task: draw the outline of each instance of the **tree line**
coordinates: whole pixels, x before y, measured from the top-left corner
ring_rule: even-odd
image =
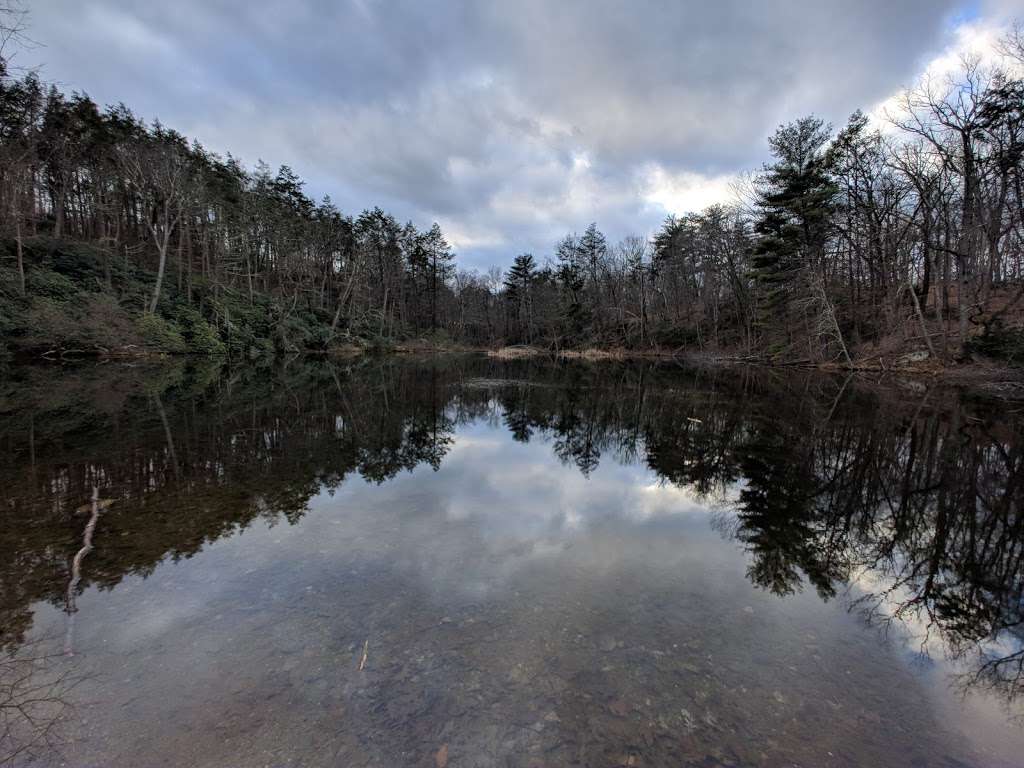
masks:
[[[87,277],[91,290],[111,290],[140,314],[174,319],[194,309],[221,340],[229,340],[248,308],[261,307],[279,349],[323,349],[346,338],[405,338],[441,332],[469,344],[528,344],[557,349],[576,346],[709,350],[784,360],[842,361],[908,346],[948,359],[975,349],[1017,360],[1024,350],[1021,326],[1024,267],[1024,79],[1024,39],[1019,30],[1002,41],[1003,65],[992,66],[967,58],[956,77],[926,79],[905,92],[883,126],[857,111],[839,132],[812,116],[781,126],[769,140],[773,161],[749,178],[734,203],[668,218],[653,237],[633,235],[611,244],[595,223],[558,241],[550,255],[519,254],[506,272],[461,270],[439,225],[420,230],[375,207],[349,216],[327,199],[312,201],[294,170],[259,163],[251,169],[231,155],[221,156],[158,122],[147,125],[123,104],[101,108],[84,93],[65,94],[31,74],[0,73],[0,208],[5,247],[4,282],[15,314],[33,300],[33,268],[53,267],[54,241],[90,244],[99,264]],[[117,287],[125,274],[135,274],[146,286],[132,294]],[[37,277],[37,295],[51,298],[52,284]]]
[[[1024,349],[1020,328],[1024,250],[1024,192],[1021,173],[1024,148],[1024,41],[1019,30],[1002,41],[1005,67],[984,66],[978,59],[964,58],[958,77],[925,79],[904,93],[881,127],[858,110],[837,134],[819,118],[807,117],[780,127],[769,140],[773,159],[739,191],[737,202],[668,218],[650,241],[633,235],[611,246],[595,225],[558,243],[553,259],[540,269],[529,253],[516,258],[504,281],[506,335],[518,341],[587,339],[610,345],[662,345],[741,350],[747,355],[850,361],[854,349],[894,337],[938,356],[956,356],[972,344],[1020,356]]]
[[[156,313],[169,280],[189,303],[205,292],[234,291],[252,300],[257,292],[327,312],[331,325],[391,335],[407,329],[419,330],[439,327],[438,293],[449,281],[453,254],[438,225],[421,230],[374,207],[354,217],[342,214],[327,197],[317,204],[304,193],[302,180],[286,165],[274,171],[262,162],[249,171],[233,156],[222,157],[157,122],[147,126],[123,104],[101,110],[86,94],[66,95],[30,74],[19,80],[5,80],[0,95],[0,140],[4,149],[0,188],[7,234],[14,239],[19,290],[27,292],[22,239],[39,234],[97,244],[106,255],[108,280],[113,260],[140,266],[156,274],[144,310]]]

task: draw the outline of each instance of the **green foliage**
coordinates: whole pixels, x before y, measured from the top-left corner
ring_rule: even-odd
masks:
[[[291,353],[303,350],[309,347],[313,338],[312,330],[304,318],[291,312],[282,312],[280,307],[273,305],[271,311],[272,333],[272,339],[275,351],[279,353]]]
[[[226,352],[226,347],[215,328],[196,309],[186,306],[178,308],[176,315],[177,324],[180,329],[180,334],[184,341],[187,351],[198,354],[223,356]]]
[[[801,269],[814,267],[822,257],[829,232],[837,189],[830,175],[826,150],[831,128],[816,118],[804,118],[785,126],[781,126],[769,141],[777,162],[767,167],[758,201],[760,214],[755,223],[755,230],[761,238],[754,250],[751,266],[755,279],[764,286],[768,309],[773,311],[784,305],[787,286]]]
[[[70,279],[64,275],[50,270],[43,270],[35,269],[28,272],[26,276],[26,288],[29,295],[36,297],[43,297],[59,301],[66,301],[74,299],[80,288]]]
[[[0,343],[6,347],[6,340],[11,338],[21,324],[18,318],[23,318],[28,302],[19,295],[18,288],[18,276],[16,270],[0,267],[0,339],[5,340]]]
[[[220,330],[220,336],[230,354],[252,359],[275,354],[274,328],[270,318],[274,307],[269,298],[262,295],[254,296],[251,302],[248,296],[231,291],[224,291],[215,299],[208,301],[208,314],[212,315],[215,323]]]
[[[271,339],[261,337],[255,339],[245,352],[250,360],[265,359],[269,359],[274,357],[276,351],[274,343]]]
[[[179,329],[157,314],[144,314],[136,320],[136,328],[146,345],[158,350],[173,354],[180,354],[189,350]]]
[[[821,120],[809,116],[783,125],[768,140],[773,158],[752,181],[757,204],[717,205],[669,219],[651,242],[636,235],[611,244],[595,224],[554,244],[555,252],[519,255],[506,275],[455,269],[454,254],[438,223],[423,231],[376,207],[355,216],[343,214],[328,198],[316,204],[292,168],[247,167],[229,154],[217,154],[157,121],[148,126],[123,104],[103,109],[85,94],[65,94],[30,72],[19,78],[7,71],[0,92],[5,240],[0,238],[0,344],[17,352],[128,344],[153,297],[158,242],[169,248],[157,307],[164,326],[144,325],[156,348],[260,358],[328,348],[342,337],[351,344],[380,335],[403,341],[443,327],[467,344],[522,343],[555,346],[737,346],[768,357],[828,360],[837,341],[859,353],[865,342],[905,339],[905,315],[894,309],[909,284],[920,293],[923,314],[952,329],[948,287],[958,282],[958,298],[982,288],[986,275],[1020,288],[1022,81],[1011,69],[977,77],[970,65],[956,78],[906,93],[903,135],[882,135],[859,110],[836,136]],[[1018,361],[1017,337],[1000,329],[971,342],[963,325],[956,338],[982,354]],[[23,260],[29,290],[24,297],[14,259]],[[1010,37],[1007,50],[1019,50],[1019,39]]]
[[[179,291],[173,282],[167,282],[156,316],[144,312],[156,276],[136,267],[128,267],[102,248],[44,238],[25,240],[27,296],[21,296],[17,271],[9,266],[10,258],[0,269],[0,332],[5,350],[35,354],[71,350],[89,353],[126,352],[138,347],[170,354],[233,355],[250,359],[270,359],[276,355],[308,350],[325,351],[331,342],[330,313],[313,310],[295,301],[222,289],[215,295],[210,285],[200,280],[189,295]],[[0,251],[9,257],[13,254],[10,241],[0,242]]]
[[[108,271],[115,272],[120,279],[124,278],[124,265],[115,265],[112,255],[109,251],[93,245],[57,240],[50,238],[39,238],[32,246],[32,251],[40,265],[65,276],[79,287],[89,290],[100,290],[106,282]]]
[[[317,351],[326,351],[329,347],[332,340],[332,335],[330,327],[330,320],[325,323],[319,323],[313,326],[310,330],[307,339],[307,347],[312,350]]]
[[[33,299],[24,317],[22,339],[31,346],[49,346],[62,347],[73,346],[76,324],[66,305],[50,298],[41,297]]]
[[[19,286],[19,277],[16,269],[12,267],[0,266],[0,301],[18,301],[21,297]]]
[[[366,340],[365,351],[369,354],[373,355],[386,354],[392,352],[394,348],[394,343],[389,339],[385,337],[377,335],[378,336],[372,336]]]

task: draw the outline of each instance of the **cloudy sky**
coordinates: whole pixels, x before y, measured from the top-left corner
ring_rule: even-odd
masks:
[[[767,159],[767,137],[779,123],[811,112],[840,125],[855,108],[872,109],[959,50],[986,44],[1016,15],[1024,18],[1024,0],[713,0],[579,0],[453,1],[409,0],[29,0],[31,35],[41,46],[24,54],[23,63],[43,64],[43,76],[105,104],[123,101],[148,120],[155,117],[223,154],[229,151],[248,163],[290,164],[306,181],[311,196],[329,194],[346,213],[376,204],[422,226],[439,221],[466,267],[506,266],[518,251],[547,255],[558,237],[595,221],[612,237],[653,231],[667,213],[691,210],[730,196],[730,180]]]

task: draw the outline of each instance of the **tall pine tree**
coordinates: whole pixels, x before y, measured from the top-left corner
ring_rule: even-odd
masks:
[[[791,302],[798,281],[823,265],[825,249],[831,230],[837,188],[829,172],[826,150],[832,128],[816,118],[807,117],[779,128],[769,142],[776,162],[764,168],[758,202],[759,213],[754,229],[760,237],[751,260],[753,275],[760,287],[761,305],[760,323],[776,334],[772,340],[776,345],[784,339],[792,340],[794,321]]]

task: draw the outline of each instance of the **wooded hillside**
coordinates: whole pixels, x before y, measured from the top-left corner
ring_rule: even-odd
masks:
[[[341,343],[380,343],[423,336],[475,345],[527,344],[556,349],[586,347],[702,351],[754,359],[842,363],[911,352],[948,362],[980,353],[1012,362],[1024,360],[1024,188],[1021,177],[1024,148],[1024,38],[1019,33],[1006,38],[1001,68],[966,60],[957,78],[919,83],[883,121],[856,112],[838,132],[812,116],[781,126],[769,140],[773,161],[753,175],[734,203],[666,219],[659,232],[610,243],[595,224],[556,243],[550,255],[510,254],[511,268],[482,273],[461,269],[438,224],[420,229],[377,208],[345,214],[327,198],[315,203],[290,167],[247,166],[231,155],[219,155],[158,122],[147,125],[122,104],[102,108],[85,94],[65,94],[34,76],[0,73],[0,333],[8,350],[32,354],[143,349],[248,354],[327,349]]]

